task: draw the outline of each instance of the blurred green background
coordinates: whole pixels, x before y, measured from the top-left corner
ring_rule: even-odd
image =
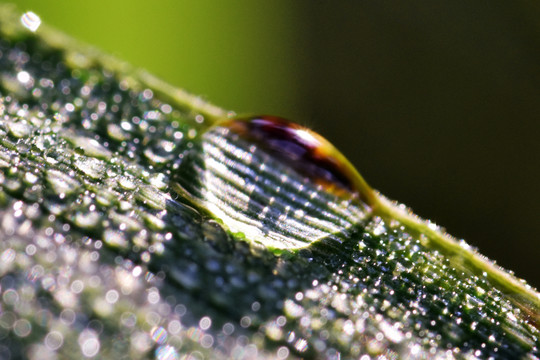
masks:
[[[540,188],[540,3],[536,1],[455,1],[449,2],[417,1],[256,1],[252,0],[216,1],[73,1],[17,0],[19,10],[33,10],[46,22],[87,43],[94,45],[191,92],[202,95],[218,105],[237,112],[281,115],[307,125],[326,136],[351,159],[372,186],[391,198],[404,202],[419,214],[445,226],[451,234],[464,238],[483,253],[538,287],[540,283]]]

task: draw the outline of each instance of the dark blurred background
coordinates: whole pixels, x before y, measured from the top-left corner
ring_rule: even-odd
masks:
[[[20,11],[33,10],[46,22],[87,43],[94,45],[191,92],[202,95],[216,104],[239,113],[271,114],[284,116],[309,126],[327,137],[350,158],[371,185],[389,197],[409,205],[417,213],[446,227],[449,232],[479,248],[481,252],[540,288],[540,240],[538,236],[540,201],[540,3],[536,1],[362,1],[256,1],[252,0],[214,1],[116,1],[67,2],[36,0],[17,0]]]

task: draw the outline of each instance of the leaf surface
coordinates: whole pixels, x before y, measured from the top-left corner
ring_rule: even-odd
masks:
[[[33,34],[8,7],[1,7],[0,28],[0,358],[146,358],[173,359],[188,358],[359,358],[364,355],[392,358],[539,358],[539,294],[462,243],[454,240],[435,225],[415,217],[405,207],[390,202],[366,186],[358,198],[341,199],[319,187],[319,202],[308,201],[311,193],[305,187],[287,186],[303,179],[294,167],[285,165],[255,146],[253,152],[262,158],[245,165],[243,176],[238,175],[239,156],[212,162],[206,145],[214,141],[251,151],[238,141],[210,128],[219,119],[227,117],[227,112],[91,49],[85,48],[42,24]],[[242,208],[241,198],[251,194],[240,180],[233,187],[239,198],[210,199],[207,185],[231,186],[233,177],[245,179],[253,164],[259,166],[262,160],[270,170],[260,174],[265,191],[257,192],[261,204],[269,199],[266,191],[275,191],[279,180],[284,188],[283,207],[263,228],[276,231],[303,246],[282,247],[266,241],[268,234],[249,234],[242,225],[235,226],[231,217],[243,224],[260,213],[259,208]],[[296,222],[288,224],[278,216],[302,210]],[[222,200],[230,209],[220,215],[212,206]],[[225,173],[209,172],[214,163],[225,165]],[[249,206],[255,195],[242,200]],[[312,229],[298,232],[305,225]]]

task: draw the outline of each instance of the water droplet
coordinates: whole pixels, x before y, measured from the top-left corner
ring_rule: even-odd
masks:
[[[29,83],[32,79],[32,78],[28,72],[24,71],[21,71],[17,73],[17,80],[20,82],[25,85]]]
[[[18,319],[13,325],[13,331],[17,336],[21,337],[25,337],[29,335],[32,329],[32,325],[31,324],[28,320],[24,319]]]
[[[199,322],[199,327],[203,330],[208,330],[210,327],[212,323],[212,321],[210,317],[204,316]]]
[[[76,225],[82,228],[90,229],[98,225],[100,220],[100,214],[96,212],[93,212],[89,211],[87,212],[77,212],[73,220]]]
[[[33,173],[29,172],[25,173],[25,181],[30,184],[35,184],[38,180],[39,179],[38,176]]]
[[[93,179],[100,179],[105,172],[105,168],[104,164],[100,161],[94,158],[79,158],[74,161],[75,167],[88,176]]]
[[[79,336],[78,341],[80,348],[84,356],[89,357],[93,357],[97,355],[99,351],[100,347],[100,342],[97,335],[94,331],[86,329]]]
[[[6,265],[11,262],[15,259],[16,253],[13,249],[9,248],[5,250],[0,257],[0,262],[1,260],[2,265]]]
[[[168,153],[162,154],[158,154],[155,149],[147,148],[143,151],[144,155],[153,165],[157,165],[166,163],[172,159],[172,158],[171,154],[166,154]]]
[[[64,194],[68,194],[76,190],[80,185],[78,181],[69,175],[57,170],[52,169],[47,172],[47,180],[54,192],[58,195]]]
[[[34,32],[38,29],[41,24],[41,20],[38,15],[33,12],[29,11],[27,12],[21,16],[21,21],[22,25],[31,31]]]
[[[295,349],[301,353],[306,351],[308,347],[308,343],[306,339],[300,338],[302,339],[298,339],[294,345]]]
[[[128,241],[121,232],[118,232],[110,229],[106,229],[104,235],[103,240],[110,246],[117,248],[125,248],[127,247]]]
[[[155,353],[156,359],[161,360],[175,360],[179,359],[179,357],[178,353],[175,348],[169,345],[164,345],[166,346],[160,346],[156,349]]]
[[[158,344],[162,344],[166,342],[168,335],[167,331],[162,327],[156,327],[151,330],[151,336],[154,341]]]
[[[90,157],[102,159],[108,159],[112,156],[112,152],[99,143],[97,140],[83,136],[79,136],[65,131],[62,135],[65,139],[71,142],[77,149],[81,150],[83,154]]]
[[[29,136],[32,130],[32,127],[25,121],[27,120],[21,120],[23,121],[13,122],[8,122],[7,125],[9,131],[12,136],[19,138],[24,138]]]
[[[369,212],[367,186],[355,169],[330,143],[319,135],[301,126],[276,117],[257,117],[248,119],[230,119],[219,122],[194,140],[194,147],[184,157],[172,185],[179,194],[187,197],[222,220],[232,233],[242,233],[248,239],[263,244],[268,247],[280,249],[304,247],[331,234],[340,234],[346,229],[361,222]]]
[[[125,176],[121,176],[118,181],[119,186],[123,189],[126,190],[133,190],[137,187],[136,186],[135,182],[131,179]]]
[[[63,334],[57,331],[50,331],[45,338],[45,344],[49,350],[57,350],[62,346],[64,339]]]
[[[167,185],[167,181],[165,180],[168,180],[164,174],[159,173],[150,175],[149,179],[149,183],[159,190],[163,190],[166,189]]]
[[[116,140],[119,141],[124,141],[128,139],[129,135],[125,132],[123,131],[122,127],[119,126],[115,124],[108,124],[107,127],[107,133],[111,138]],[[128,123],[127,123],[127,124],[131,125]]]

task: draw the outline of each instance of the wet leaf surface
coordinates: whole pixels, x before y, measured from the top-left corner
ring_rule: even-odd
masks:
[[[343,198],[312,185],[299,171],[262,148],[209,125],[220,112],[200,101],[181,102],[170,87],[100,59],[91,51],[54,46],[56,34],[42,27],[34,34],[18,24],[18,18],[2,7],[0,53],[0,359],[110,358],[121,359],[240,358],[359,358],[364,355],[383,358],[539,358],[539,335],[535,303],[515,303],[522,293],[512,294],[492,282],[490,275],[475,271],[464,256],[462,265],[408,223],[379,216],[353,197]],[[230,186],[232,178],[249,179],[253,171],[259,182],[235,183],[236,199],[208,185]],[[302,246],[277,246],[264,231],[286,235]],[[256,218],[263,232],[254,236],[242,225]],[[281,182],[284,194],[277,209],[269,199]],[[223,217],[216,216],[216,203],[208,193],[221,195]],[[236,150],[252,154],[251,163],[241,164]],[[173,185],[177,183],[191,196],[179,196]],[[281,215],[291,216],[299,221],[289,225]],[[324,215],[334,227],[320,227]],[[309,231],[297,224],[315,224]],[[268,218],[257,218],[265,207]],[[268,169],[256,174],[262,163]],[[463,243],[463,253],[472,251]],[[314,192],[318,202],[309,200]]]

